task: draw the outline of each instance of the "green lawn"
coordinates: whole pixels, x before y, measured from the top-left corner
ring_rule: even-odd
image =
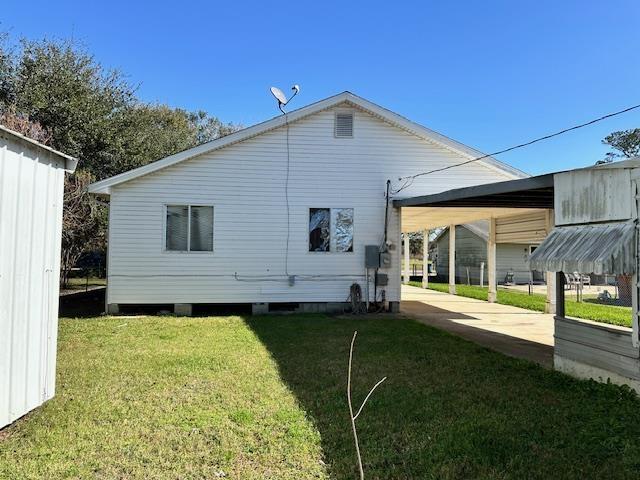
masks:
[[[630,327],[632,318],[631,307],[595,304],[588,301],[578,303],[568,295],[565,299],[566,315],[573,317],[592,320],[610,324]],[[498,288],[497,293],[497,302],[501,304],[510,305],[536,311],[544,311],[545,303],[545,296],[540,294],[527,295],[527,293]],[[487,301],[488,288],[484,287],[463,285],[456,285],[456,295],[483,300]],[[429,288],[435,290],[448,293],[448,284],[429,282]],[[421,282],[410,282],[410,285],[421,287]]]
[[[83,290],[87,287],[106,286],[106,279],[102,278],[94,277],[89,277],[88,282],[86,277],[74,277],[69,279],[69,284],[66,289],[69,290]]]
[[[626,388],[577,380],[521,360],[509,358],[411,320],[377,317],[365,318],[291,315],[266,317],[154,318],[104,318],[61,321],[57,394],[54,399],[0,433],[0,478],[127,478],[181,479],[210,478],[253,479],[356,479],[356,466],[345,397],[348,346],[354,330],[358,329],[354,366],[354,398],[356,406],[378,378],[389,377],[376,391],[358,421],[367,479],[536,479],[637,478],[640,467],[640,400]]]

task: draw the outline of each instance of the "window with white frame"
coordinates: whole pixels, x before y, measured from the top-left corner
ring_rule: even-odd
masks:
[[[198,252],[213,252],[213,234],[214,212],[213,206],[190,205],[166,205],[165,251]]]
[[[309,252],[353,252],[354,230],[354,208],[309,208]]]

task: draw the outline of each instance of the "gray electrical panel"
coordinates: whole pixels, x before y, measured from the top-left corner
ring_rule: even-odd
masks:
[[[390,268],[391,266],[391,254],[389,253],[380,253],[379,258],[380,256],[380,267],[385,268]]]
[[[366,245],[365,248],[365,268],[372,269],[380,267],[380,258],[379,247],[376,245]]]
[[[375,281],[378,286],[387,286],[388,284],[388,275],[383,273],[382,273],[377,272],[375,276]]]

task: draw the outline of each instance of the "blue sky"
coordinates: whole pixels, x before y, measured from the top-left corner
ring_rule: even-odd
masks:
[[[618,0],[611,2],[582,1],[380,2],[317,1],[313,2],[239,2],[187,1],[180,3],[111,0],[107,2],[32,0],[26,9],[24,1],[4,0],[0,28],[15,37],[47,37],[80,39],[102,64],[122,70],[138,87],[143,100],[162,102],[189,109],[204,109],[223,120],[250,125],[278,114],[268,86],[275,85],[287,90],[296,82],[303,90],[290,106],[296,108],[347,89],[424,125],[485,152],[496,151],[640,102],[640,27],[640,2]],[[592,164],[608,150],[599,142],[610,131],[640,127],[639,110],[498,158],[532,174]]]

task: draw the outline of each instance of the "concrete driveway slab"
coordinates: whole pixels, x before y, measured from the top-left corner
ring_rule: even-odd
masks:
[[[483,301],[415,287],[402,285],[402,293],[401,312],[427,325],[437,327],[507,355],[532,361],[549,368],[553,367],[554,324],[553,315],[541,313],[507,305],[493,304]]]

